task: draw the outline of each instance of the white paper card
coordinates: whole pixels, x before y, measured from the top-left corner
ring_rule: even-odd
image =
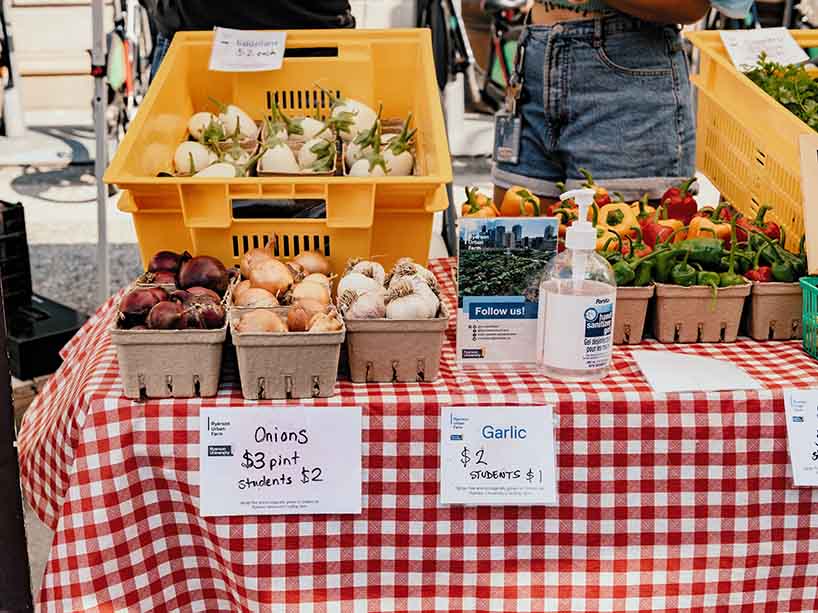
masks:
[[[240,30],[216,27],[214,31],[214,37],[209,66],[210,71],[235,72],[245,72],[278,70],[282,64],[286,44],[286,31],[266,31]]]
[[[361,512],[361,407],[308,408],[302,407],[256,408],[216,407],[201,409],[200,421],[200,514],[204,516],[305,514],[356,514]]]
[[[740,368],[729,362],[700,356],[687,355],[666,351],[633,351],[633,356],[646,379],[656,393],[689,392],[701,392],[758,389],[762,388],[761,384]]]
[[[818,486],[818,390],[792,390],[785,392],[785,411],[788,439],[788,449],[793,475],[793,482],[796,487]]]
[[[792,64],[800,64],[808,61],[809,57],[786,28],[781,27],[756,29],[721,31],[720,35],[727,51],[734,65],[740,70],[746,72],[756,66],[760,53],[766,53],[768,59],[785,65]]]
[[[557,504],[556,467],[552,406],[528,407],[505,406],[500,407],[443,407],[441,414],[441,461],[440,496],[442,504],[487,505],[520,505]]]

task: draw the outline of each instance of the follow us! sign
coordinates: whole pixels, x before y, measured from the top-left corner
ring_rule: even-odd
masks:
[[[552,406],[534,407],[443,407],[441,413],[441,459],[440,496],[442,504],[483,505],[548,505],[557,503],[555,450]]]

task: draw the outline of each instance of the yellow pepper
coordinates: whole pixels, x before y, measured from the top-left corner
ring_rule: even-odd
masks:
[[[598,227],[597,232],[596,251],[601,252],[611,252],[619,249],[619,238],[607,228],[602,227]]]
[[[699,237],[708,238],[718,238],[723,241],[730,239],[731,233],[731,229],[730,224],[716,223],[706,217],[698,216],[693,218],[688,229],[687,238],[695,238]]]
[[[598,220],[600,226],[606,228],[610,228],[621,234],[627,234],[633,226],[638,225],[638,222],[631,208],[627,203],[621,202],[613,202],[605,205],[599,209]]]

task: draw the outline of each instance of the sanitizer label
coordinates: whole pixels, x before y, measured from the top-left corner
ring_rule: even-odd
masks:
[[[548,293],[545,317],[542,361],[545,365],[553,368],[571,370],[591,370],[607,367],[611,358],[614,314],[614,301],[612,296],[587,296],[565,295]]]

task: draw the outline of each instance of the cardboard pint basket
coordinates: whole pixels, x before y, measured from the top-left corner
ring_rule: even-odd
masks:
[[[432,382],[439,376],[441,350],[449,320],[448,310],[442,305],[438,318],[427,320],[393,320],[381,319],[359,320],[346,320],[348,356],[351,380],[356,383],[380,382]]]
[[[240,333],[236,331],[236,324],[242,315],[253,309],[242,309],[240,313],[232,310],[230,315],[232,340],[235,345],[243,397],[250,400],[273,399],[289,399],[329,397],[334,394],[341,348],[345,335],[345,328],[338,332],[324,332]],[[286,320],[287,306],[262,310],[271,310]]]
[[[221,369],[223,345],[226,338],[227,324],[221,328],[212,330],[127,330],[114,327],[111,331],[112,343],[116,346],[122,384],[125,396],[132,399],[146,398],[169,398],[208,397],[215,396],[218,390]]]
[[[624,344],[635,345],[642,342],[649,301],[654,295],[655,287],[651,285],[646,287],[617,287],[617,294],[614,324],[614,344]]]
[[[662,343],[693,343],[734,342],[737,337],[745,299],[750,293],[752,286],[749,282],[743,285],[717,289],[715,301],[712,288],[705,286],[682,287],[676,285],[656,284],[656,295],[654,319],[654,337]]]
[[[777,282],[763,283],[754,282],[748,303],[747,324],[747,333],[755,340],[761,341],[772,340],[802,339],[802,290],[799,283],[781,283]]]

